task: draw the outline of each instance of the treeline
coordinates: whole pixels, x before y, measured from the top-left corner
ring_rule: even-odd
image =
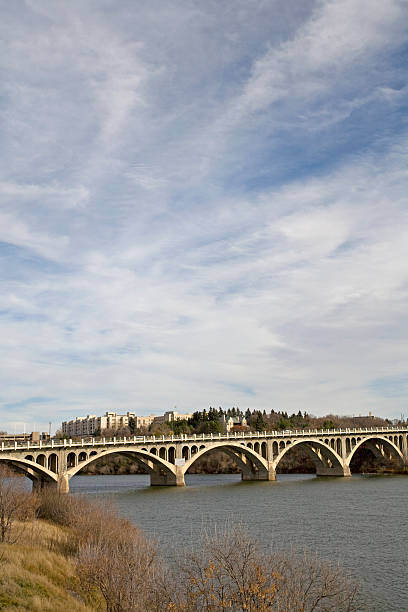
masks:
[[[0,609],[84,612],[98,611],[117,612],[255,612],[279,611],[296,612],[351,612],[363,609],[358,587],[336,566],[318,561],[313,554],[275,551],[264,552],[246,533],[242,527],[219,529],[203,535],[194,552],[178,552],[172,556],[178,561],[170,567],[164,563],[157,545],[130,522],[120,517],[108,506],[83,497],[60,494],[54,489],[45,489],[38,495],[25,491],[27,511],[13,514],[0,547]],[[6,502],[16,488],[21,496],[20,477],[0,472],[0,515],[8,519],[12,505]]]
[[[135,419],[131,418],[128,426],[119,430],[112,430],[101,432],[96,432],[96,435],[106,435],[129,436],[133,435],[210,434],[217,434],[225,431],[225,423],[231,416],[236,422],[233,426],[232,431],[271,431],[317,429],[353,428],[366,427],[386,427],[392,425],[391,420],[370,416],[342,416],[330,414],[320,417],[304,412],[300,412],[289,414],[285,411],[250,410],[249,408],[244,411],[237,407],[233,407],[226,410],[220,407],[216,408],[210,406],[208,410],[194,412],[191,418],[172,422],[154,423],[148,428],[136,428]]]
[[[225,424],[231,417],[234,421],[232,431],[246,431],[251,432],[316,429],[356,428],[375,427],[387,427],[396,423],[390,420],[372,416],[343,416],[331,414],[319,417],[306,412],[289,413],[285,411],[250,410],[249,408],[244,411],[237,407],[229,408],[225,410],[221,407],[215,408],[210,406],[208,410],[195,411],[191,418],[168,422],[159,422],[153,423],[148,427],[137,428],[135,419],[131,417],[128,426],[119,429],[99,430],[95,431],[94,436],[118,437],[138,435],[147,435],[214,434],[223,433],[226,428]],[[56,437],[64,437],[61,431],[57,431]],[[407,425],[407,422],[399,421],[397,425]]]

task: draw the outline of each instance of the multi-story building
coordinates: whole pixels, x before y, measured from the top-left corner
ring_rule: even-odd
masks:
[[[193,416],[191,412],[191,414],[181,414],[176,411],[167,411],[163,415],[154,417],[154,422],[157,423],[173,422],[181,420],[187,420]]]
[[[135,421],[135,427],[138,429],[144,428],[148,428],[154,421],[156,417],[153,415],[149,415],[151,416],[136,416],[134,417]]]
[[[118,430],[127,427],[129,424],[129,419],[132,418],[136,419],[136,415],[132,412],[128,412],[124,415],[119,415],[114,412],[106,412],[104,416],[88,415],[85,417],[77,417],[73,420],[64,422],[62,424],[62,433],[71,437],[93,435],[97,432],[102,432],[106,430]]]
[[[120,415],[114,412],[106,412],[104,416],[88,415],[85,417],[76,417],[74,420],[62,422],[62,433],[70,437],[91,436],[104,431],[109,430],[115,431],[128,427],[130,418],[134,419],[136,429],[147,428],[153,423],[175,422],[174,421],[191,418],[192,414],[180,414],[175,411],[167,411],[164,415],[158,416],[151,415],[149,416],[138,416],[133,412],[128,412],[124,415]]]

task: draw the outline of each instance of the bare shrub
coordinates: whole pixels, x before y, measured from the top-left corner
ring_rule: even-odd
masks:
[[[359,592],[358,584],[347,577],[343,569],[338,566],[319,560],[309,552],[299,555],[287,553],[272,553],[269,557],[269,562],[279,576],[280,581],[275,610],[289,610],[299,612],[311,612],[315,611],[328,612],[350,612],[364,609]]]
[[[163,590],[164,572],[159,559],[156,546],[144,536],[142,532],[126,520],[117,516],[110,501],[101,505],[99,501],[85,497],[60,493],[55,489],[47,488],[42,492],[39,513],[39,517],[69,528],[70,539],[65,548],[65,553],[75,557],[78,595],[85,601],[99,610],[102,598],[108,612],[144,612],[148,610],[166,610],[167,593]]]
[[[7,465],[0,465],[0,542],[15,542],[21,536],[23,529],[20,523],[19,529],[12,529],[17,521],[24,523],[26,521],[34,517],[38,504],[38,498],[28,490],[25,485],[24,478],[14,472]]]
[[[318,561],[306,555],[300,557],[279,553],[263,553],[245,533],[235,530],[231,534],[206,540],[204,554],[191,554],[186,556],[180,568],[180,578],[173,593],[173,609],[178,612],[214,612],[222,610],[260,612],[272,611],[281,612],[350,612],[363,609],[357,599],[358,590],[356,585],[346,579],[339,569]]]
[[[59,492],[55,486],[45,486],[39,495],[39,499],[38,518],[50,521],[58,525],[71,527],[75,526],[82,514],[87,512],[89,504],[88,500],[83,497]]]
[[[141,612],[166,609],[166,594],[163,588],[164,573],[158,557],[156,546],[143,535],[141,531],[126,521],[110,514],[109,520],[104,522],[102,530],[100,521],[94,532],[88,531],[87,537],[83,537],[79,546],[77,561],[77,573],[83,593],[88,593],[88,598],[94,593],[102,595],[108,612]],[[99,519],[104,517],[100,514]]]
[[[241,532],[235,531],[229,535],[207,537],[204,546],[204,551],[200,554],[192,553],[186,555],[179,569],[180,575],[178,585],[175,590],[175,609],[179,611],[203,611],[214,612],[222,610],[271,610],[276,600],[278,588],[280,582],[279,577],[267,562],[265,555],[260,552],[252,540]]]

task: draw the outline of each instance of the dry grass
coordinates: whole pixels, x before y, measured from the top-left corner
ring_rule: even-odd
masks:
[[[79,601],[73,590],[76,582],[74,562],[63,554],[69,538],[69,532],[60,527],[55,526],[46,522],[37,520],[30,523],[26,526],[23,538],[17,544],[3,544],[0,549],[0,610],[17,612],[21,611],[48,612],[84,612],[96,609],[87,606]],[[19,525],[14,526],[18,529]]]

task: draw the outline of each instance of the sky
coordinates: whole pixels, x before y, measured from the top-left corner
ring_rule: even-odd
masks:
[[[147,415],[174,409],[185,413],[214,406],[330,414],[372,414],[390,418],[408,416],[408,112],[408,2],[401,0],[257,0],[0,0],[1,139],[0,153],[0,430],[56,429],[63,420],[110,410]]]

